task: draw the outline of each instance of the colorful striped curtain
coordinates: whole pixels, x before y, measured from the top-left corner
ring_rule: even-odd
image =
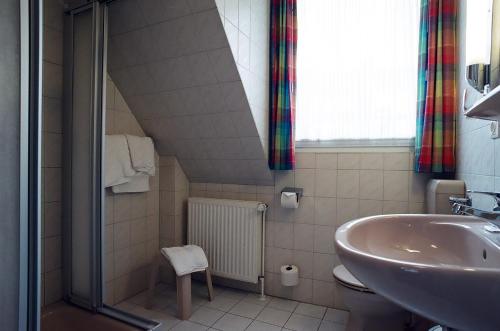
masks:
[[[271,24],[270,47],[270,107],[269,130],[269,168],[275,170],[290,170],[295,168],[295,143],[294,132],[295,110],[295,89],[296,77],[295,72],[297,33],[296,0],[271,0]]]
[[[417,109],[417,122],[415,148],[415,171],[420,172],[445,173],[451,173],[455,171],[456,75],[456,52],[455,54],[457,4],[457,0],[421,0],[420,36],[419,49],[418,82]]]

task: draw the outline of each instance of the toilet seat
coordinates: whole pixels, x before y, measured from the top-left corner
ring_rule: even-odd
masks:
[[[374,293],[373,291],[368,288],[357,279],[346,269],[344,265],[337,265],[333,270],[333,275],[336,280],[343,285],[353,290],[361,292]]]

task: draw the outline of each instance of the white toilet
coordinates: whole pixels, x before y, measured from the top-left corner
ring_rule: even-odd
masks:
[[[346,306],[350,312],[349,320],[347,326],[347,331],[401,331],[405,330],[405,323],[409,321],[409,313],[402,308],[375,293],[366,287],[347,270],[342,264],[334,268],[333,273],[335,280],[339,284],[338,288]]]

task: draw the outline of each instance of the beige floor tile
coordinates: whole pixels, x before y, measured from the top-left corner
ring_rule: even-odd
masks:
[[[262,322],[258,321],[253,321],[250,326],[245,330],[248,331],[281,331],[282,329],[281,327]]]
[[[285,325],[285,327],[291,330],[298,331],[316,331],[320,325],[321,323],[321,319],[319,319],[315,318],[294,313],[289,319]]]
[[[170,330],[175,331],[204,331],[208,329],[208,327],[195,323],[188,321],[182,321],[176,325]]]
[[[258,305],[244,301],[241,301],[235,305],[230,311],[230,313],[240,316],[252,319],[255,319],[260,312],[264,309],[264,307],[260,305]]]
[[[274,299],[273,297],[268,305],[268,307],[286,311],[293,312],[297,306],[298,302],[290,300],[278,298],[274,297]]]
[[[224,314],[224,312],[219,310],[209,308],[205,307],[201,307],[194,312],[189,320],[206,326],[210,326],[214,325],[217,320],[221,318]]]
[[[256,320],[260,321],[274,325],[280,326],[284,326],[287,321],[291,315],[291,312],[290,312],[269,307],[265,307],[257,317]]]
[[[295,313],[315,318],[322,319],[323,319],[324,316],[327,309],[326,308],[322,306],[304,303],[300,303],[294,312]]]
[[[217,309],[222,311],[227,312],[235,305],[239,302],[239,300],[232,298],[220,295],[215,297],[213,301],[207,302],[204,306],[208,307],[209,308]]]
[[[250,319],[228,313],[218,320],[213,327],[219,330],[224,331],[243,331],[251,324],[252,320]]]

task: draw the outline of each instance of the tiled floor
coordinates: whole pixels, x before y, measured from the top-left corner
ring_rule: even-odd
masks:
[[[192,290],[193,312],[189,321],[181,321],[176,318],[176,299],[175,289],[162,284],[157,286],[152,310],[145,309],[146,293],[144,292],[128,300],[117,305],[121,309],[162,323],[158,330],[187,331],[209,330],[232,331],[286,331],[290,330],[299,331],[344,331],[348,316],[348,312],[274,297],[267,297],[265,301],[259,300],[259,295],[222,287],[214,287],[215,297],[211,303],[207,299],[206,287],[199,283],[193,282]]]

